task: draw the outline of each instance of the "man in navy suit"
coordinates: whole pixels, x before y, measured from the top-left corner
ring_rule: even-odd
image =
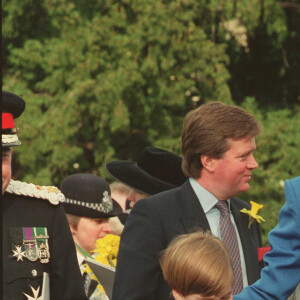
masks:
[[[248,190],[252,172],[258,165],[253,156],[255,148],[255,136],[260,133],[260,126],[254,117],[239,107],[215,102],[201,106],[187,114],[183,122],[182,141],[182,168],[185,175],[189,178],[181,187],[157,194],[137,202],[127,220],[121,240],[113,294],[113,300],[123,299],[158,300],[170,299],[171,289],[163,278],[158,258],[161,251],[166,248],[172,239],[178,235],[192,231],[198,228],[209,230],[218,237],[222,237],[219,220],[223,218],[221,212],[215,205],[221,204],[226,206],[228,218],[239,254],[238,264],[239,270],[240,288],[244,287],[255,282],[260,277],[260,268],[256,249],[261,246],[261,238],[260,229],[257,223],[253,223],[248,230],[249,219],[247,215],[240,212],[243,208],[250,209],[249,204],[235,197],[240,193]]]

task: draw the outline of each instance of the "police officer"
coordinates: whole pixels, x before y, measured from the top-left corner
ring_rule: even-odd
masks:
[[[35,299],[68,300],[86,299],[83,287],[83,283],[78,264],[74,245],[62,204],[64,196],[57,188],[40,186],[12,180],[11,171],[12,147],[20,145],[17,135],[17,130],[14,124],[14,120],[21,115],[25,108],[25,103],[22,98],[12,93],[2,92],[2,105],[3,109],[2,118],[2,193],[3,223],[2,228],[3,252],[2,296],[4,300]]]
[[[60,187],[61,192],[65,195],[64,207],[74,242],[76,246],[78,263],[84,280],[84,287],[86,294],[90,300],[110,300],[104,290],[106,287],[102,287],[97,281],[92,278],[96,277],[86,272],[87,266],[85,259],[90,256],[97,247],[97,240],[103,238],[112,231],[111,227],[108,221],[110,217],[115,216],[122,212],[120,205],[111,197],[111,193],[109,185],[103,178],[92,174],[81,173],[77,173],[68,176],[64,179]]]

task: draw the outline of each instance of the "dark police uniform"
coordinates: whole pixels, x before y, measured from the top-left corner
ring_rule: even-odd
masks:
[[[58,203],[65,197],[57,190],[51,191],[50,188],[42,187],[11,180],[2,200],[3,212],[3,298],[7,300],[39,299],[44,292],[45,296],[50,294],[50,299],[56,300],[65,299],[73,300],[86,299],[83,288],[83,282],[79,269],[74,245],[62,204]],[[47,281],[49,285],[49,289],[47,292]],[[43,277],[45,282],[43,287]]]

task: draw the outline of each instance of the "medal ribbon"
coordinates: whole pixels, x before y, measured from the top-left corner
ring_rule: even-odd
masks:
[[[47,228],[43,227],[37,227],[35,228],[36,238],[40,243],[43,242],[46,244],[48,237],[47,232]]]
[[[23,241],[23,237],[22,232],[20,227],[10,227],[9,229],[10,239],[12,244],[12,248],[13,248],[17,245],[22,246]]]
[[[24,227],[22,228],[23,238],[23,246],[24,244],[26,258],[31,261],[35,261],[38,259],[37,244],[35,237],[34,230],[34,228],[30,227]]]
[[[48,239],[49,237],[47,233],[47,228],[45,227],[35,227],[34,229],[35,233],[35,237],[37,241],[39,251],[41,251],[41,247],[43,243],[45,247],[45,249],[42,254],[46,256],[40,257],[41,262],[49,262],[50,253],[49,252]]]
[[[11,244],[12,254],[9,254],[10,259],[11,258],[15,257],[13,256],[14,252],[13,251],[17,249],[17,247],[21,247],[21,251],[23,251],[22,244],[23,246],[23,238],[22,231],[20,227],[11,227],[9,228],[10,242]]]
[[[31,227],[24,227],[22,228],[23,238],[23,242],[25,249],[26,250],[34,246],[35,242],[33,231],[33,228]]]
[[[43,263],[48,263],[49,261],[50,256],[48,243],[48,239],[49,237],[47,233],[47,228],[45,227],[35,227],[34,230],[37,243],[39,251],[39,258],[42,264]]]

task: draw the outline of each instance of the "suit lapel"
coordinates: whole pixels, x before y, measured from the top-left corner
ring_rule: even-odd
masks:
[[[234,197],[231,200],[231,209],[239,234],[244,254],[248,283],[251,284],[255,282],[259,278],[260,270],[258,262],[256,243],[253,239],[253,233],[251,229],[248,229],[249,217],[245,214],[240,213],[240,210],[245,207]],[[182,207],[181,217],[181,221],[184,227],[185,232],[188,233],[197,229],[210,230],[210,227],[200,202],[190,184],[189,179],[180,187],[180,199]]]
[[[204,230],[210,230],[209,224],[200,202],[190,184],[188,179],[182,186],[180,190],[181,201],[183,210],[182,211],[182,222],[187,233],[200,228]]]

